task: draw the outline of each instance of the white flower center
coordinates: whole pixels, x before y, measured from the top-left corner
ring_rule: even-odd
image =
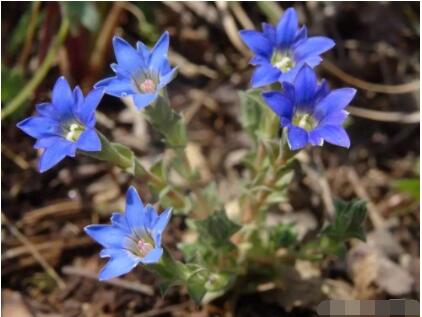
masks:
[[[140,239],[137,244],[139,252],[142,257],[145,257],[154,247],[152,244],[142,239]]]
[[[71,123],[65,131],[65,137],[68,141],[75,142],[78,140],[82,132],[85,130],[83,126],[77,123]]]
[[[156,89],[156,85],[152,79],[146,79],[142,81],[142,82],[138,84],[138,87],[141,92],[150,93],[154,92]]]
[[[292,69],[295,65],[293,58],[287,53],[281,52],[277,50],[275,50],[271,58],[271,62],[273,66],[277,68],[283,72],[286,72]]]
[[[317,125],[317,121],[310,115],[311,114],[298,112],[296,113],[295,113],[292,121],[294,125],[298,126],[308,131],[310,131],[314,129]]]

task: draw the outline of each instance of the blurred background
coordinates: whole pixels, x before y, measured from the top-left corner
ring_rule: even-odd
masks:
[[[326,35],[336,40],[336,47],[326,54],[318,72],[329,81],[331,87],[352,86],[359,90],[349,110],[352,115],[346,126],[353,142],[350,150],[328,146],[310,149],[301,157],[295,178],[289,188],[290,202],[279,205],[278,216],[293,219],[304,235],[320,226],[331,211],[333,198],[351,199],[358,198],[368,201],[367,244],[352,243],[345,258],[323,263],[322,268],[308,262],[300,263],[303,280],[325,279],[332,298],[419,298],[419,191],[420,19],[418,2],[246,2],[114,2],[1,2],[1,81],[2,125],[1,129],[2,239],[2,316],[24,317],[31,316],[278,316],[313,316],[318,299],[308,284],[294,283],[280,296],[271,296],[263,292],[237,299],[236,304],[226,297],[200,308],[196,307],[181,288],[172,288],[164,298],[160,296],[154,277],[140,268],[111,283],[97,283],[96,274],[104,263],[98,256],[99,247],[82,232],[86,224],[107,220],[111,212],[122,208],[127,187],[134,181],[145,201],[151,198],[142,182],[89,158],[66,159],[51,171],[40,175],[36,169],[38,153],[32,147],[34,141],[15,127],[16,122],[34,113],[35,104],[49,99],[52,86],[59,75],[64,75],[72,85],[79,84],[86,93],[96,81],[112,73],[109,64],[114,60],[111,37],[117,33],[133,44],[137,39],[152,45],[165,29],[171,36],[170,62],[179,67],[179,76],[168,86],[173,108],[183,112],[188,123],[192,154],[201,165],[201,173],[210,180],[218,180],[222,196],[242,171],[241,158],[250,143],[239,122],[240,112],[237,90],[248,88],[252,69],[248,64],[251,54],[238,37],[239,29],[260,29],[261,21],[276,23],[285,8],[295,6],[301,22],[307,24],[310,35]],[[98,109],[97,128],[111,139],[131,147],[145,164],[151,164],[164,149],[159,137],[140,115],[136,115],[116,98],[105,96]],[[164,238],[178,257],[176,243],[184,240],[184,218],[175,216]]]

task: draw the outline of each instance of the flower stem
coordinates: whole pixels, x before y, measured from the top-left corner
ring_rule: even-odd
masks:
[[[161,190],[169,185],[162,179],[143,167],[139,160],[134,155],[132,151],[123,145],[112,143],[103,135],[97,131],[101,141],[101,151],[95,152],[79,151],[84,155],[103,161],[105,161],[122,169],[145,181],[149,182],[153,186]],[[167,194],[172,201],[173,207],[178,208],[183,208],[185,205],[185,200],[182,194],[173,189],[170,189]]]

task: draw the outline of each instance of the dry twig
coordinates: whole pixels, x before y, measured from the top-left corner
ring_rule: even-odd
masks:
[[[16,237],[28,250],[36,260],[43,268],[46,272],[57,284],[62,290],[66,287],[65,283],[56,272],[48,263],[38,251],[27,237],[23,234],[11,223],[2,211],[2,221],[8,228],[12,235]]]
[[[118,287],[141,293],[150,296],[154,296],[154,290],[151,286],[137,282],[130,282],[119,278],[115,278],[111,280],[103,281],[104,283]],[[97,274],[81,267],[68,266],[64,266],[62,269],[63,274],[81,277],[96,280],[98,280]]]

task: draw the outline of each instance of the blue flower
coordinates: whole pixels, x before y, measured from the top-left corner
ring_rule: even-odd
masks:
[[[354,97],[356,90],[352,88],[343,88],[330,91],[329,90],[325,81],[320,84],[317,83],[317,78],[313,69],[309,65],[304,65],[299,71],[293,83],[282,82],[283,92],[274,91],[262,93],[262,95],[265,101],[269,106],[280,118],[280,125],[287,128],[287,138],[289,146],[291,150],[296,150],[304,147],[308,144],[322,146],[324,141],[336,145],[348,148],[350,145],[350,140],[346,132],[342,126],[348,114],[344,109]]]
[[[127,273],[140,263],[145,264],[152,264],[159,261],[163,253],[163,249],[161,246],[161,236],[171,216],[171,209],[167,209],[158,216],[156,210],[149,204],[144,206],[135,188],[131,186],[126,195],[126,209],[124,213],[117,212],[112,214],[111,221],[111,225],[90,225],[85,228],[85,232],[105,248],[100,253],[100,257],[107,257],[111,258],[99,275],[99,280],[107,280]]]
[[[150,51],[143,43],[138,41],[136,50],[122,38],[115,36],[113,39],[113,45],[117,63],[111,65],[112,70],[116,73],[116,76],[104,79],[97,83],[94,88],[104,87],[107,94],[118,97],[131,96],[137,108],[141,109],[151,104],[156,99],[162,88],[166,86],[176,75],[176,68],[171,69],[167,56],[169,45],[169,37],[168,32],[165,32]]]
[[[244,30],[240,31],[240,36],[245,43],[255,54],[250,63],[257,66],[250,82],[254,88],[259,87],[279,81],[292,81],[301,67],[306,63],[312,67],[316,66],[323,60],[319,55],[330,49],[335,45],[334,41],[326,37],[318,36],[307,38],[307,30],[305,26],[299,29],[298,24],[298,18],[295,9],[289,8],[285,12],[279,21],[276,27],[263,22],[263,33],[252,30]]]
[[[101,142],[95,130],[95,111],[104,93],[102,89],[92,90],[85,98],[79,86],[76,86],[73,91],[64,77],[59,77],[55,84],[52,93],[52,101],[49,103],[41,103],[36,106],[37,115],[28,118],[18,123],[17,127],[32,137],[37,139],[34,148],[44,150],[39,161],[39,171],[44,172],[52,167],[67,156],[74,157],[77,149],[85,151],[101,151]]]

